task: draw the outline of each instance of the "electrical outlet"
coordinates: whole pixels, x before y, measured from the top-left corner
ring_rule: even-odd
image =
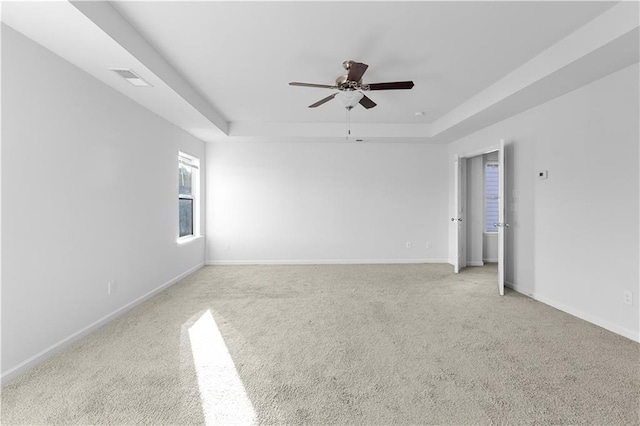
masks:
[[[224,247],[225,252],[226,251],[230,251],[230,243],[226,243]]]
[[[407,241],[406,244],[406,248],[408,249],[412,248],[412,243],[411,241]]]
[[[624,303],[629,305],[633,305],[633,293],[630,291],[624,291],[623,294],[623,299]]]
[[[432,247],[430,242],[426,242],[425,247],[426,249],[430,249]]]
[[[115,280],[114,280],[108,282],[107,294],[110,295],[116,294],[115,293],[117,289],[116,282]]]

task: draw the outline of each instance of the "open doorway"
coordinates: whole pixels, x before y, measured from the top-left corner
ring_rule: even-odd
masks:
[[[505,178],[506,174],[505,153],[505,140],[500,140],[499,144],[469,153],[461,155],[454,155],[454,192],[453,196],[454,206],[454,215],[451,219],[453,234],[454,254],[453,258],[454,272],[459,273],[461,269],[466,267],[469,256],[476,257],[473,261],[484,264],[485,259],[492,259],[492,245],[493,235],[483,235],[496,233],[497,245],[497,285],[499,294],[504,296],[505,258],[505,232],[509,225],[505,219]],[[490,205],[497,204],[497,220],[495,220],[495,210],[488,213],[484,211],[476,213],[473,218],[478,229],[482,229],[482,238],[479,232],[473,231],[471,238],[477,239],[474,243],[475,247],[482,247],[469,254],[467,232],[469,217],[467,202],[468,196],[478,195],[482,194],[483,205],[487,206],[487,198]],[[475,180],[468,176],[468,164],[472,163],[471,159],[480,156],[482,160],[474,160],[482,165],[482,173],[487,173],[497,180],[497,197],[493,191],[488,198],[484,196],[484,177]],[[471,180],[475,183],[482,182],[483,190],[477,191],[469,190],[468,184]],[[495,162],[494,152],[497,153],[497,167],[494,166]],[[485,238],[487,245],[485,251]],[[482,221],[477,220],[482,217]],[[494,232],[484,232],[488,230]],[[482,246],[479,245],[482,240]]]
[[[466,171],[466,266],[481,266],[498,262],[498,249],[499,195],[499,176],[498,151],[487,153],[467,158]]]

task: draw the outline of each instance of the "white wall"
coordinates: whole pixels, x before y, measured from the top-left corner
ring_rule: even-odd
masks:
[[[245,142],[239,143],[223,142],[207,144],[207,225],[207,261],[212,263],[414,262],[435,261],[445,262],[447,258],[447,146],[409,143],[306,142]],[[406,241],[412,241],[412,249],[405,248]],[[431,242],[431,249],[426,249],[426,242]]]
[[[466,217],[467,257],[467,266],[482,266],[483,262],[484,207],[484,165],[483,156],[470,157],[466,161],[467,178],[466,187]]]
[[[498,233],[484,233],[482,238],[483,246],[483,262],[491,262],[495,263],[498,262]]]
[[[637,218],[639,214],[639,86],[638,82],[639,68],[636,64],[547,103],[468,136],[449,145],[450,194],[453,194],[453,155],[466,153],[497,143],[502,137],[507,140],[507,189],[508,221],[511,225],[507,234],[507,279],[517,290],[564,310],[631,338],[639,340],[639,231]],[[624,290],[634,292],[634,306],[622,304]],[[548,170],[548,180],[536,180],[537,170]],[[453,212],[453,201],[450,197],[449,208]]]
[[[204,260],[204,239],[177,247],[177,153],[179,149],[204,159],[203,143],[4,25],[2,29],[2,304],[2,371],[4,380],[14,376],[100,324],[115,312],[202,264]],[[107,296],[107,282],[116,279],[117,292]]]

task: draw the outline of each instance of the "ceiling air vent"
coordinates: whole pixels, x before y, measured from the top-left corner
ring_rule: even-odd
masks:
[[[136,87],[152,87],[149,83],[140,77],[131,70],[122,68],[109,68],[114,72]]]

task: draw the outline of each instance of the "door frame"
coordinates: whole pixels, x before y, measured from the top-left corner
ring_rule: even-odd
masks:
[[[458,162],[462,159],[466,159],[486,154],[500,150],[501,145],[504,147],[507,141],[503,138],[500,142],[466,152],[454,154],[453,158],[454,164],[454,175],[459,173],[459,167]],[[504,277],[505,265],[504,256],[499,256],[498,263],[498,280],[499,294],[504,295]],[[460,200],[456,200],[456,196],[460,196],[467,191],[467,187],[466,179],[461,179],[459,183],[455,178],[454,187],[454,211]],[[454,231],[454,236],[457,241],[454,242],[455,246],[458,247],[460,238],[466,242],[466,226],[458,229],[458,233]],[[459,272],[458,262],[459,248],[454,255],[454,269],[455,274]],[[506,187],[505,189],[505,196],[500,201],[500,208],[506,215]],[[502,162],[500,171],[501,176],[505,176],[506,168]],[[464,189],[455,188],[456,183],[464,187]],[[504,238],[505,228],[501,228],[502,238]],[[459,232],[463,232],[463,236],[459,238]],[[457,210],[453,214],[458,215]],[[502,286],[500,283],[502,279]]]

